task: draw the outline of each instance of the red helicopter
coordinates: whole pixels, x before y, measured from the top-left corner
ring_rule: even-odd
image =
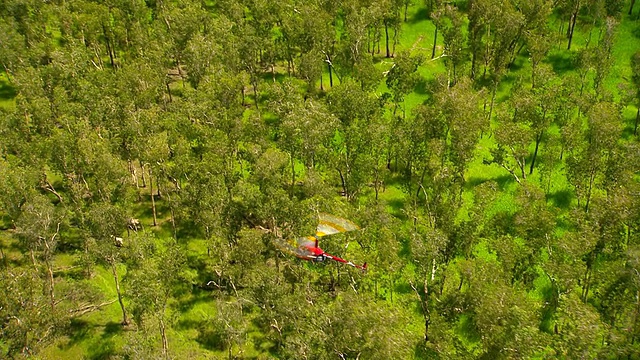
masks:
[[[321,262],[327,259],[336,261],[363,270],[367,270],[367,262],[362,265],[358,265],[336,256],[328,254],[318,246],[319,238],[329,235],[356,230],[360,229],[359,226],[348,220],[320,212],[319,217],[319,223],[316,230],[316,234],[313,236],[300,237],[292,240],[285,240],[279,239],[275,241],[276,246],[281,250],[292,254],[301,259],[317,262]]]

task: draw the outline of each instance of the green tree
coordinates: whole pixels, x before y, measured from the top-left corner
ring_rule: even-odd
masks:
[[[118,264],[122,261],[121,246],[116,240],[123,232],[126,222],[126,217],[123,211],[116,206],[106,203],[94,203],[88,211],[86,218],[89,231],[95,242],[94,247],[94,251],[97,257],[107,262],[111,269],[111,272],[114,279],[115,288],[122,315],[121,325],[129,325],[129,320],[127,312],[125,308],[123,297],[120,286],[120,280],[118,272]]]
[[[186,258],[180,246],[173,241],[157,239],[149,233],[145,233],[135,239],[132,246],[134,251],[131,265],[125,283],[125,294],[129,299],[132,316],[140,331],[148,331],[144,324],[150,320],[157,321],[158,329],[160,333],[162,346],[162,356],[169,359],[169,340],[167,336],[167,327],[171,321],[169,302],[172,297],[187,291],[192,276],[186,267]]]
[[[21,355],[27,357],[35,354],[55,338],[62,324],[56,317],[57,313],[52,310],[49,295],[37,290],[41,288],[40,279],[40,274],[35,270],[27,268],[12,268],[7,271],[0,272],[0,320],[0,334],[2,338],[0,342],[0,355],[10,358],[14,358]]]
[[[47,284],[46,286],[49,297],[49,304],[52,312],[54,312],[56,304],[55,291],[55,281],[53,271],[53,260],[60,232],[60,227],[63,221],[63,217],[58,208],[53,205],[46,196],[40,195],[36,195],[23,205],[23,212],[16,222],[16,231],[19,238],[25,247],[29,251],[32,263],[36,271],[40,271],[40,265],[36,258],[36,254],[39,254],[45,265]]]
[[[405,96],[412,92],[417,84],[421,80],[421,75],[417,72],[418,68],[423,61],[422,55],[413,56],[403,52],[396,57],[394,64],[385,77],[387,86],[391,91],[393,101],[395,106],[393,111],[394,117],[401,103],[404,103]],[[403,119],[405,116],[405,109],[403,105],[402,111],[403,113]]]
[[[368,169],[371,165],[365,155],[372,146],[379,146],[379,144],[372,144],[370,140],[370,131],[371,123],[379,119],[379,113],[380,109],[378,101],[370,94],[366,93],[353,81],[346,81],[331,91],[328,101],[330,110],[340,121],[340,129],[333,138],[331,157],[330,161],[339,174],[344,196],[348,199],[353,200],[367,182]]]
[[[575,189],[579,204],[584,207],[585,211],[588,211],[591,198],[607,162],[616,146],[621,131],[620,112],[614,103],[602,102],[594,105],[588,114],[588,128],[583,134],[586,144],[580,147],[572,149],[571,154],[567,159],[568,171],[568,179]]]

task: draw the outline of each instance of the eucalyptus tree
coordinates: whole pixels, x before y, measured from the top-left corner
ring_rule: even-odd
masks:
[[[405,327],[407,315],[396,307],[392,307],[383,303],[371,301],[362,295],[351,292],[344,292],[332,306],[328,306],[319,319],[321,330],[327,338],[316,351],[318,356],[329,356],[335,354],[343,358],[356,358],[360,356],[370,358],[405,358],[410,356],[410,337],[407,333]]]
[[[509,286],[504,274],[500,269],[495,261],[477,258],[471,261],[470,273],[468,278],[469,286],[464,292],[464,302],[465,312],[469,317],[477,334],[485,334],[479,337],[480,341],[482,354],[486,356],[499,356],[499,354],[511,354],[515,356],[531,356],[539,352],[545,342],[540,336],[536,312],[537,304],[528,298],[525,293],[516,287]]]
[[[30,254],[32,264],[37,273],[41,271],[40,264],[37,258],[41,258],[45,266],[46,287],[49,298],[49,304],[52,312],[54,312],[56,306],[55,289],[55,282],[53,270],[53,260],[60,234],[60,228],[64,220],[60,209],[53,205],[45,195],[36,195],[24,204],[22,213],[16,222],[16,234]]]
[[[0,9],[3,18],[11,19],[15,25],[14,29],[22,36],[25,42],[24,45],[28,48],[34,51],[33,55],[40,54],[44,51],[50,50],[50,42],[51,38],[46,29],[41,23],[42,19],[46,19],[53,14],[51,12],[54,4],[42,4],[36,1],[29,0],[25,1],[16,0],[18,1],[6,1]]]
[[[87,227],[93,241],[92,248],[94,255],[101,260],[106,261],[110,268],[114,280],[115,288],[122,315],[121,325],[129,325],[129,318],[123,300],[123,295],[120,286],[120,279],[118,271],[118,264],[122,262],[121,246],[116,240],[124,231],[126,224],[126,217],[124,211],[118,207],[108,203],[95,202],[88,210],[86,214]]]
[[[483,77],[490,70],[491,79],[494,84],[494,91],[506,66],[510,63],[511,59],[517,48],[518,43],[526,30],[526,18],[513,1],[504,2],[491,0],[478,0],[472,2],[469,12],[469,44],[472,56],[471,71],[472,80],[477,74],[478,61],[484,61]]]
[[[528,155],[528,149],[531,139],[534,139],[536,145],[528,174],[532,174],[539,147],[552,120],[553,102],[556,98],[552,95],[558,83],[552,81],[552,73],[549,68],[546,79],[550,84],[548,88],[538,89],[530,89],[522,84],[516,84],[514,94],[498,113],[498,127],[495,131],[498,148],[492,151],[494,162],[500,165],[512,174],[518,183],[526,178],[526,163]]]
[[[163,24],[156,27],[156,31],[160,32],[159,37],[165,40],[164,48],[168,57],[173,60],[173,64],[182,80],[184,81],[186,77],[183,70],[184,58],[189,41],[195,36],[200,33],[207,27],[210,22],[210,15],[196,2],[182,2],[178,4],[167,2],[160,2],[157,17]]]
[[[566,32],[566,36],[568,40],[567,50],[570,50],[573,38],[575,28],[579,12],[584,5],[584,0],[566,0],[557,2],[554,6],[560,14],[564,21],[568,16],[568,23]],[[563,27],[559,30],[562,32]]]
[[[339,121],[328,111],[325,105],[312,99],[304,100],[295,90],[292,83],[286,82],[282,85],[275,85],[282,88],[274,91],[274,97],[271,103],[274,110],[281,117],[281,121],[278,127],[277,140],[280,147],[289,153],[291,165],[291,188],[295,187],[296,177],[295,161],[299,160],[308,168],[314,168],[317,162],[322,162],[322,154],[326,153],[330,138],[334,134]]]
[[[322,73],[322,64],[326,62],[330,82],[329,86],[333,87],[333,78],[334,72],[333,59],[336,54],[336,35],[334,26],[337,9],[333,8],[334,4],[330,2],[325,3],[312,1],[295,8],[300,12],[302,26],[299,45],[300,53],[300,60],[298,75],[306,79],[311,87],[316,81],[320,80],[320,90],[324,89]]]
[[[15,227],[15,221],[18,220],[24,209],[24,205],[37,195],[36,187],[38,183],[38,172],[27,166],[19,166],[0,157],[0,208],[4,214],[8,217],[12,227]]]
[[[495,132],[497,144],[497,148],[491,150],[492,157],[491,161],[499,165],[509,172],[518,183],[522,183],[526,178],[526,161],[529,154],[528,149],[533,132],[526,124],[511,121],[512,115],[507,113],[499,113],[497,117],[499,125]]]
[[[339,135],[335,137],[332,143],[331,162],[337,171],[342,185],[343,195],[352,201],[368,181],[367,175],[370,164],[364,156],[372,146],[381,146],[381,144],[375,144],[370,141],[370,129],[376,126],[371,124],[382,117],[378,115],[380,111],[379,102],[370,94],[365,92],[354,81],[346,81],[331,91],[328,98],[329,110],[340,120]]]
[[[184,62],[188,69],[187,77],[191,86],[196,90],[204,77],[223,65],[224,52],[232,52],[233,48],[231,38],[231,24],[226,18],[220,18],[214,23],[220,27],[216,29],[210,34],[195,34],[188,42],[185,49],[184,58]]]
[[[386,212],[382,203],[370,200],[367,207],[358,212],[357,223],[365,230],[355,233],[356,240],[362,249],[363,255],[370,266],[367,271],[367,276],[362,278],[364,284],[362,290],[372,291],[375,298],[379,298],[381,289],[386,291],[393,298],[394,287],[399,277],[399,273],[405,263],[399,254],[400,248],[400,240],[404,234],[401,230],[401,223]],[[370,283],[373,277],[373,284]]]
[[[124,281],[125,289],[125,296],[129,299],[131,314],[138,327],[138,331],[144,332],[149,331],[147,324],[149,322],[158,326],[162,345],[162,354],[163,358],[169,358],[169,339],[167,335],[167,328],[171,323],[170,300],[188,292],[192,281],[192,273],[187,269],[184,251],[179,244],[172,240],[157,239],[150,233],[143,233],[132,240],[131,249],[131,260],[127,276]]]
[[[558,356],[576,357],[583,357],[595,352],[598,345],[604,334],[604,327],[598,315],[590,304],[586,304],[580,301],[575,293],[568,293],[559,303],[557,318],[558,320],[557,336],[552,343],[553,348]]]
[[[386,75],[386,83],[391,92],[394,105],[393,115],[395,115],[401,103],[404,104],[404,98],[413,91],[415,87],[421,79],[421,76],[418,72],[418,68],[424,60],[421,55],[415,55],[413,56],[407,52],[403,52],[397,56],[392,67]],[[405,116],[405,108],[404,105],[402,108],[403,120]]]
[[[532,271],[535,267],[544,257],[545,249],[549,249],[555,240],[554,230],[556,226],[556,217],[554,211],[548,207],[545,194],[539,187],[530,183],[526,183],[517,190],[516,201],[521,208],[515,213],[513,221],[516,235],[520,238],[524,240],[523,248],[513,252],[514,257],[520,257],[515,262],[513,268],[508,270],[512,272],[512,282],[520,281],[526,288],[532,288],[536,274]]]
[[[41,349],[45,347],[58,335],[58,331],[63,323],[57,318],[58,312],[52,311],[49,295],[39,290],[41,286],[40,274],[35,270],[28,267],[13,267],[6,271],[0,272],[0,335],[2,339],[0,349],[0,355],[7,358],[26,357],[36,355]]]
[[[433,104],[438,120],[431,128],[435,131],[443,131],[442,138],[451,141],[445,144],[446,150],[441,161],[450,161],[455,170],[455,176],[459,181],[464,182],[464,172],[473,155],[473,150],[483,132],[487,129],[489,124],[479,107],[483,92],[474,89],[470,80],[464,77],[454,86],[449,87],[441,82],[433,90]]]
[[[0,61],[9,82],[12,82],[12,75],[16,68],[26,63],[28,59],[27,57],[24,37],[19,33],[17,31],[13,19],[9,18],[2,18],[0,21],[0,31],[5,35],[5,39],[0,46]]]
[[[435,301],[439,301],[439,295],[442,295],[442,289],[445,279],[445,274],[444,270],[447,267],[446,250],[449,240],[446,233],[437,228],[434,228],[430,218],[432,214],[426,214],[429,218],[419,217],[414,214],[414,226],[411,235],[411,257],[416,269],[416,276],[415,280],[410,280],[410,285],[418,297],[424,320],[424,341],[429,342],[433,340],[430,336],[430,328],[437,316],[432,316],[432,312],[436,313],[436,306]]]
[[[443,37],[444,51],[445,58],[444,60],[448,68],[448,76],[449,82],[455,84],[458,78],[458,68],[467,60],[466,47],[466,35],[462,28],[464,22],[462,13],[454,6],[446,5],[443,10],[440,20],[440,26]]]
[[[605,30],[603,35],[594,51],[593,58],[595,64],[594,89],[598,94],[599,88],[607,76],[613,64],[612,52],[615,39],[615,34],[617,25],[617,21],[611,17],[607,17],[605,24]]]
[[[568,168],[568,180],[574,186],[578,200],[578,204],[588,211],[592,195],[599,183],[608,159],[612,156],[621,132],[621,116],[619,108],[614,103],[601,102],[594,105],[587,114],[588,120],[588,129],[582,135],[587,144],[571,149],[570,155],[566,160]]]

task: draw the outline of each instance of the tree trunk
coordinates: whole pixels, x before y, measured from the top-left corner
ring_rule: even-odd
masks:
[[[295,178],[295,162],[293,154],[294,153],[290,154],[291,162],[291,169],[292,173],[291,188],[293,194],[293,190],[295,185],[296,176]]]
[[[112,269],[112,274],[114,278],[116,291],[117,292],[118,300],[119,304],[121,308],[123,319],[121,324],[124,325],[128,325],[129,323],[122,296],[119,283],[119,279],[117,271],[116,263],[115,259],[111,258],[110,261]]]
[[[399,26],[397,26],[401,24],[397,24],[394,28],[393,44],[391,53],[391,57],[395,57],[395,53],[396,47],[399,43],[398,34],[399,36]]]
[[[46,262],[47,269],[49,282],[49,292],[50,300],[51,304],[50,304],[52,312],[55,310],[55,301],[54,282],[54,278],[53,274],[52,265],[50,259],[47,259]]]
[[[429,276],[425,275],[424,282],[423,294],[421,295],[416,287],[411,280],[410,284],[411,288],[412,288],[418,297],[421,307],[423,314],[425,330],[424,331],[424,341],[427,342],[429,341],[429,335],[430,317],[430,313],[428,301],[428,277]]]
[[[141,161],[139,162],[141,169],[142,187],[146,187],[146,181],[144,167],[144,163]]]
[[[166,82],[166,87],[167,93],[169,97],[169,101],[172,102],[172,95],[170,89],[169,82]]]
[[[376,202],[379,198],[379,171],[376,170],[375,173],[374,182],[375,198]]]
[[[112,69],[116,69],[115,63],[114,61],[114,57],[110,43],[110,41],[108,37],[107,36],[106,42],[107,50],[110,58],[110,62],[112,66]]]
[[[385,21],[384,20],[385,34],[386,53],[386,58],[390,58],[392,56],[390,55],[389,40],[388,23]]]
[[[150,166],[149,171],[149,184],[151,200],[152,205],[153,221],[153,226],[157,226],[157,218],[155,202],[152,184],[152,171]]]
[[[530,167],[530,170],[529,175],[533,174],[535,164],[539,148],[539,145],[541,141],[543,134],[543,133],[541,130],[536,137],[536,139],[535,148]]]
[[[328,57],[328,68],[330,84],[330,87],[333,87],[333,83],[332,66],[330,57]]]
[[[477,56],[475,51],[474,50],[472,54],[471,67],[470,79],[475,81],[475,72],[477,60],[476,62],[476,56]]]
[[[3,259],[3,263],[5,270],[8,270],[8,262],[2,246],[0,246],[0,257],[1,255]]]
[[[407,1],[405,1],[404,14],[404,22],[407,22],[407,18],[409,2]]]
[[[339,169],[337,169],[339,173],[341,180],[343,191],[343,195],[348,198],[348,191],[345,178],[342,171]]]
[[[255,104],[256,110],[259,110],[259,104],[258,106],[259,98],[257,86],[257,80],[253,80],[255,81],[252,81],[252,85],[254,94]]]
[[[590,290],[590,285],[591,281],[592,273],[591,269],[588,269],[585,275],[583,288],[582,293],[582,299],[583,303],[586,303],[588,298],[588,294]]]
[[[38,272],[38,266],[37,262],[35,258],[34,250],[32,249],[30,249],[30,257],[32,261],[32,265],[33,265],[35,271]]]
[[[635,120],[634,129],[634,135],[638,135],[637,134],[638,125],[640,121],[640,103],[638,108]]]
[[[173,232],[174,239],[177,240],[177,230],[175,218],[175,212],[174,205],[171,200],[169,193],[167,193],[167,200],[169,205],[170,211],[171,221]]]
[[[596,175],[594,170],[593,169],[589,179],[589,184],[587,193],[586,198],[585,208],[585,212],[588,212],[589,210],[590,200],[592,192],[593,185],[595,180],[595,175]]]
[[[431,59],[434,59],[435,57],[436,52],[437,38],[438,32],[438,28],[439,27],[435,26],[434,37],[432,51],[432,55]]]
[[[3,65],[7,79],[10,82],[8,83],[12,83],[12,82],[9,70],[7,66],[5,65],[7,64],[3,64]]]
[[[163,306],[162,313],[160,319],[160,329],[162,341],[162,353],[164,358],[167,359],[169,358],[168,353],[168,342],[166,334],[166,329],[164,321],[164,312],[165,310]]]
[[[630,8],[628,12],[628,15],[632,15],[633,9],[635,4],[635,0],[631,0]]]
[[[576,23],[578,14],[579,6],[578,4],[578,9],[576,9],[572,15],[572,18],[571,23],[568,30],[568,45],[567,50],[570,50],[573,36]]]
[[[492,94],[490,105],[489,113],[488,116],[488,120],[491,121],[492,114],[494,106],[497,89],[498,85],[497,80],[494,84]]]
[[[45,251],[45,262],[47,269],[48,276],[49,282],[49,293],[52,313],[55,309],[55,300],[54,279],[52,266],[51,259],[53,255],[52,253],[52,249],[47,239],[44,239]],[[52,236],[51,240],[52,244],[59,232],[60,226],[58,222],[56,233]]]

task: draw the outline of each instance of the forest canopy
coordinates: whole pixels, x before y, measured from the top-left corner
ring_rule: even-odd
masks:
[[[640,10],[633,0],[380,0],[376,1],[152,0],[3,0],[0,7],[0,185],[0,358],[156,359],[160,358],[299,359],[640,358]],[[307,262],[279,250],[278,241],[314,234],[320,213],[350,220],[357,230],[321,238],[326,252],[367,266],[365,271],[336,262]]]

